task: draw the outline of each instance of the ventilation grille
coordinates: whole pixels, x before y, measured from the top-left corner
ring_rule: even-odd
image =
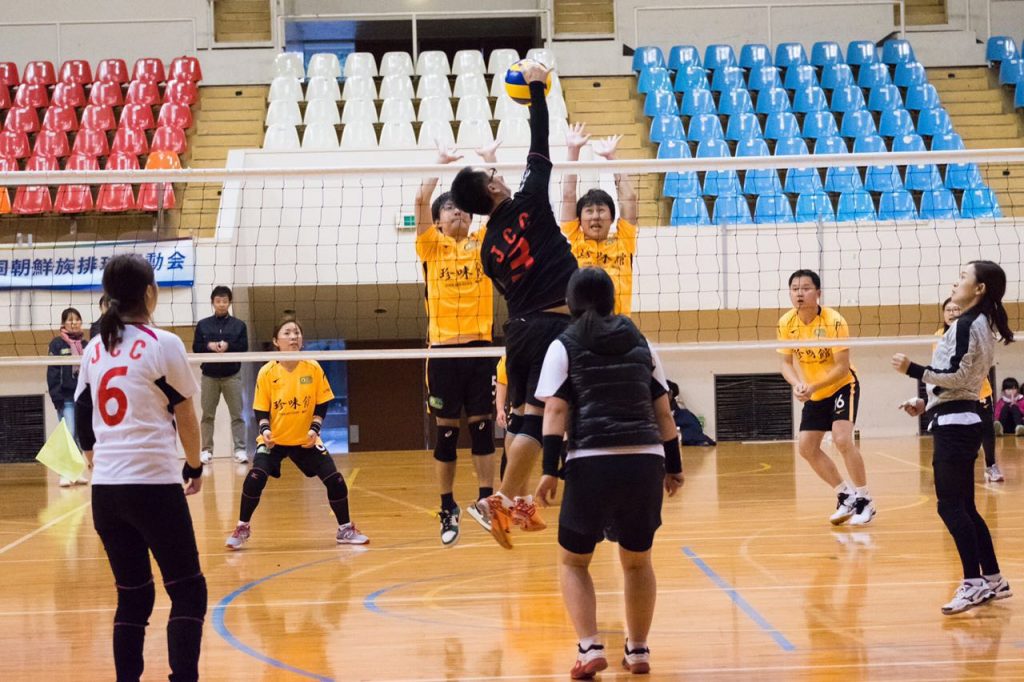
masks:
[[[39,395],[30,396],[0,396],[0,462],[28,461],[33,460],[45,441],[44,397]]]
[[[793,413],[791,388],[780,373],[767,374],[715,375],[716,438],[720,441],[766,440],[789,440],[793,438]]]

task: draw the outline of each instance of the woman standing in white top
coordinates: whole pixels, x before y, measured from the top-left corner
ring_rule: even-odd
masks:
[[[75,396],[78,433],[85,455],[94,468],[92,495],[94,525],[104,545],[115,580],[118,597],[113,629],[113,652],[117,681],[139,680],[144,669],[143,648],[146,627],[154,605],[155,591],[149,553],[155,557],[172,605],[166,629],[172,681],[197,680],[202,629],[207,606],[207,586],[200,567],[192,523],[185,496],[200,492],[202,469],[199,453],[199,428],[192,399],[198,388],[179,337],[148,325],[159,295],[151,265],[139,255],[121,255],[111,258],[104,269],[103,287],[110,304],[100,321],[100,334],[85,348]],[[180,439],[187,457],[183,470],[179,466],[175,437]]]

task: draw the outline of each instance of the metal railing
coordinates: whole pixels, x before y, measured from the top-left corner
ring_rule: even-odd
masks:
[[[62,29],[66,26],[96,25],[94,26],[125,24],[130,25],[187,23],[191,26],[192,40],[192,46],[191,55],[196,55],[198,51],[198,40],[196,22],[195,17],[173,17],[171,18],[151,18],[84,20],[48,21],[18,22],[7,22],[2,25],[3,28],[20,27],[54,27],[56,31],[56,63],[64,62],[62,51]]]
[[[640,45],[640,12],[667,11],[762,9],[768,10],[767,35],[766,43],[773,46],[773,10],[786,10],[796,8],[824,8],[854,6],[860,7],[874,5],[899,6],[899,20],[898,25],[900,38],[905,37],[906,31],[906,19],[905,0],[850,0],[842,2],[766,2],[735,4],[721,4],[654,6],[639,6],[634,8],[634,47]]]

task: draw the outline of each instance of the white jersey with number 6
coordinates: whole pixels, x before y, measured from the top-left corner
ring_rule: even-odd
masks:
[[[199,388],[188,362],[183,342],[172,333],[145,325],[127,325],[121,340],[112,352],[107,351],[98,335],[88,345],[83,353],[75,397],[88,390],[92,404],[92,424],[95,437],[93,484],[166,484],[182,482],[173,411],[174,406],[195,394]]]

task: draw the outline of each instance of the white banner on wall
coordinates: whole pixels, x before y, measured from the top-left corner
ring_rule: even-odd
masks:
[[[194,281],[196,253],[192,239],[145,242],[97,242],[39,247],[26,247],[0,248],[0,290],[23,289],[88,289],[101,287],[103,269],[109,259],[117,254],[136,253],[147,259],[153,267],[157,283],[163,287],[192,286]]]

